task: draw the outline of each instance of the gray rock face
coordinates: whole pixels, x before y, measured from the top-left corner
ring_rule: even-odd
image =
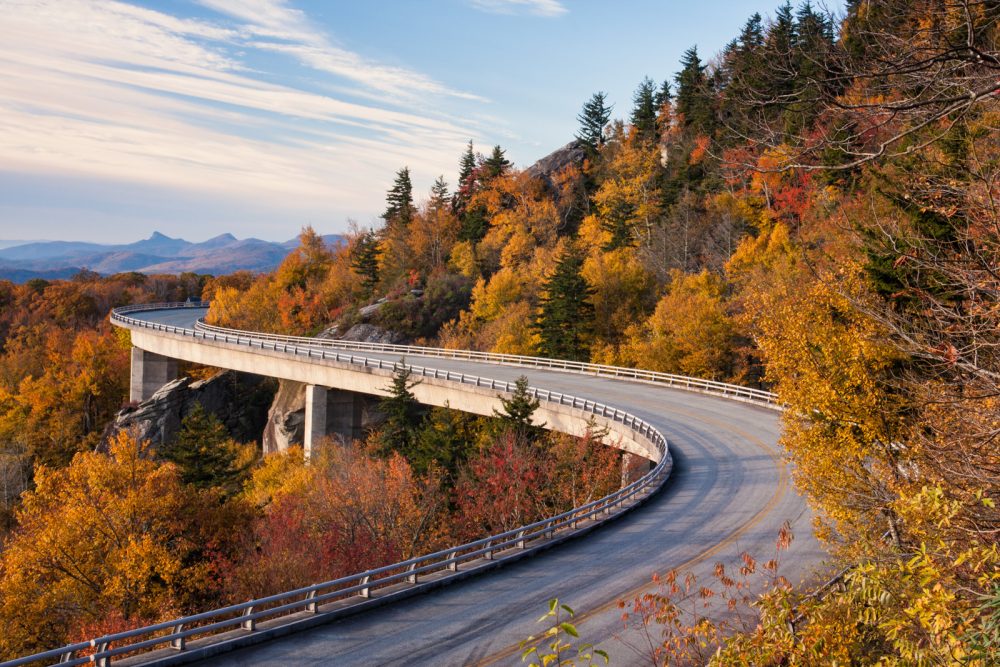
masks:
[[[575,140],[542,158],[524,171],[531,177],[544,179],[551,187],[553,175],[569,165],[582,165],[586,154],[584,148],[578,141]]]
[[[339,338],[346,341],[375,343],[386,344],[399,344],[405,340],[405,337],[397,332],[390,331],[369,323],[362,323],[354,326]]]
[[[273,395],[273,384],[263,377],[232,371],[224,371],[206,380],[194,381],[187,376],[165,384],[148,400],[133,408],[126,408],[119,412],[105,435],[105,442],[122,430],[131,430],[140,440],[147,440],[157,447],[175,441],[183,419],[199,402],[207,412],[216,416],[226,427],[231,437],[242,442],[259,441],[265,420],[265,410]]]
[[[267,415],[267,422],[263,432],[262,441],[264,455],[284,451],[291,446],[301,446],[304,440],[306,384],[287,380],[280,380],[278,389]]]

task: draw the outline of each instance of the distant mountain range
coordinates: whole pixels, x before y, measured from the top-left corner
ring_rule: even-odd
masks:
[[[106,274],[129,272],[177,274],[184,272],[219,275],[241,270],[264,272],[273,270],[299,242],[297,238],[282,243],[270,242],[252,238],[241,240],[227,233],[200,243],[194,243],[155,232],[147,239],[128,244],[113,245],[84,242],[49,241],[45,242],[11,242],[0,240],[0,279],[22,282],[35,278],[56,279],[70,277],[84,269]],[[324,240],[332,246],[344,241],[341,235],[325,235]]]

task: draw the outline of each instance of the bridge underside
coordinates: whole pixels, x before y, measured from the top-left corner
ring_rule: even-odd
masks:
[[[169,382],[169,366],[144,363],[148,359],[180,359],[206,365],[305,383],[307,387],[305,440],[304,447],[308,456],[321,436],[335,434],[347,439],[361,436],[365,396],[387,396],[392,372],[389,368],[377,368],[316,357],[297,358],[280,352],[170,334],[132,330],[132,341],[138,350],[133,352],[133,391],[142,386],[144,392],[157,383]],[[579,436],[597,429],[606,429],[605,444],[658,463],[662,455],[652,444],[621,423],[568,406],[543,401],[535,413],[537,421],[552,430]],[[426,405],[446,407],[473,414],[490,415],[503,408],[496,390],[425,376],[412,390],[418,401]],[[172,370],[176,376],[176,361]]]

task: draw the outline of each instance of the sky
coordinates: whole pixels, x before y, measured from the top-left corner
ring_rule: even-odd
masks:
[[[718,53],[754,12],[771,15],[778,0],[423,0],[174,0],[168,1],[64,0],[0,0],[0,239],[130,242],[157,232],[198,242],[222,233],[280,241],[294,237],[305,224],[324,234],[345,232],[352,220],[362,227],[376,226],[397,169],[408,166],[419,201],[439,174],[454,185],[459,159],[469,139],[484,154],[498,143],[517,167],[525,167],[574,138],[580,108],[595,91],[607,91],[616,118],[629,115],[632,93],[643,78],[673,79],[681,53],[696,44],[704,61]]]

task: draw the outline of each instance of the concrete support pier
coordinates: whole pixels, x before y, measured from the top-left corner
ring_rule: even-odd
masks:
[[[364,436],[363,424],[364,420],[365,397],[355,392],[328,388],[315,385],[307,385],[305,400],[304,453],[306,460],[310,458],[320,439],[326,436],[336,436],[346,443]]]
[[[303,447],[305,460],[309,461],[319,440],[327,434],[327,413],[328,391],[325,387],[314,385],[307,385],[305,399],[305,418]]]
[[[159,355],[133,346],[131,355],[130,402],[141,402],[151,398],[154,393],[167,383],[177,378],[178,372],[178,363],[176,359]]]

